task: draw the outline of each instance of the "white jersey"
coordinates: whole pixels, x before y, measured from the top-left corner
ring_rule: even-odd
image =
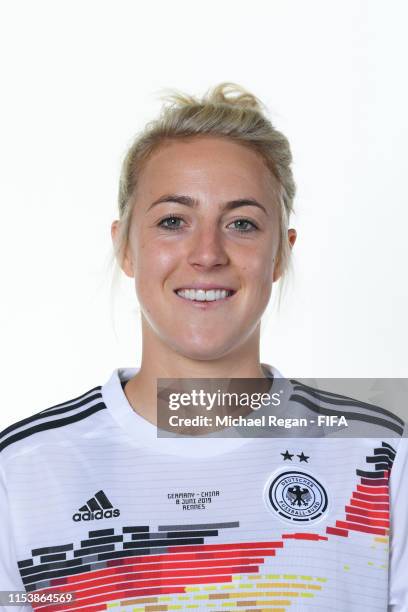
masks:
[[[0,435],[0,591],[25,591],[33,609],[45,612],[73,610],[90,612],[109,609],[134,611],[179,610],[315,611],[360,612],[408,612],[408,449],[403,420],[386,410],[353,402],[351,407],[335,394],[326,395],[292,380],[291,406],[314,412],[318,403],[323,414],[334,414],[339,408],[357,422],[374,423],[379,435],[363,438],[293,437],[288,429],[284,437],[183,439],[157,438],[156,428],[131,409],[122,385],[139,370],[119,367],[102,386],[96,386],[73,399],[47,409],[6,428]],[[271,391],[278,382],[279,373],[271,367]],[[65,603],[55,603],[55,596],[66,595]],[[19,605],[0,609],[16,611]]]

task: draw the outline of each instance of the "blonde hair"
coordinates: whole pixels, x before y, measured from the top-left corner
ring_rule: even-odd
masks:
[[[277,255],[277,264],[281,270],[280,291],[281,297],[282,283],[291,262],[290,255],[291,251],[287,233],[290,215],[293,211],[293,204],[296,188],[291,170],[292,156],[289,143],[286,137],[274,127],[267,117],[263,103],[254,95],[235,83],[223,82],[209,90],[201,99],[171,89],[162,99],[166,101],[158,118],[150,121],[136,137],[127,152],[123,161],[120,175],[118,201],[120,224],[114,247],[114,259],[121,261],[127,245],[134,202],[134,195],[140,173],[145,163],[153,152],[169,139],[186,138],[203,135],[228,138],[246,146],[259,153],[277,181],[278,187],[276,195],[279,202],[280,224],[280,242]]]

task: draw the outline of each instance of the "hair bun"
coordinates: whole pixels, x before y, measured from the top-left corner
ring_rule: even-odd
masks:
[[[211,88],[200,98],[185,93],[174,89],[161,89],[163,95],[159,96],[161,100],[166,102],[170,107],[196,106],[219,105],[227,105],[231,107],[236,107],[255,110],[261,112],[267,110],[261,100],[241,86],[232,82],[223,82]]]
[[[223,82],[208,90],[208,91],[204,97],[203,102],[219,104],[219,103],[248,108],[252,108],[258,110],[262,110],[265,108],[261,100],[241,86],[232,82]]]

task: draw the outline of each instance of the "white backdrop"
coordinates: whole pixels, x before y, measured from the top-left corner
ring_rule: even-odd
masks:
[[[1,313],[2,401],[0,427],[79,395],[95,385],[103,384],[117,366],[138,366],[141,347],[137,305],[131,279],[124,277],[111,314],[109,257],[111,253],[110,224],[116,216],[117,185],[121,160],[133,136],[160,109],[159,90],[171,86],[197,95],[223,80],[238,82],[260,97],[269,107],[271,120],[290,138],[294,157],[294,172],[298,188],[292,225],[299,232],[294,251],[295,274],[279,313],[272,303],[262,329],[262,360],[278,367],[286,376],[337,377],[408,377],[406,314],[408,310],[406,225],[407,219],[406,146],[408,139],[405,30],[408,13],[405,1],[359,0],[267,0],[206,2],[199,4],[184,0],[139,2],[119,0],[17,1],[1,4],[0,47],[2,83],[0,126],[2,290]]]

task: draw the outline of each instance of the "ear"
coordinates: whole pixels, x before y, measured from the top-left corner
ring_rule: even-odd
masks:
[[[280,258],[277,258],[277,260],[274,267],[273,274],[273,278],[272,282],[276,282],[280,278],[282,274],[281,267],[281,263]],[[297,233],[295,229],[292,228],[288,230],[288,240],[290,248],[291,249],[292,249],[297,237]]]
[[[133,278],[134,276],[133,263],[130,254],[129,249],[127,244],[124,253],[120,253],[122,260],[119,258],[118,262],[121,268],[125,274],[129,277]],[[113,220],[111,227],[111,236],[114,247],[116,243],[119,238],[121,225],[121,220]]]

